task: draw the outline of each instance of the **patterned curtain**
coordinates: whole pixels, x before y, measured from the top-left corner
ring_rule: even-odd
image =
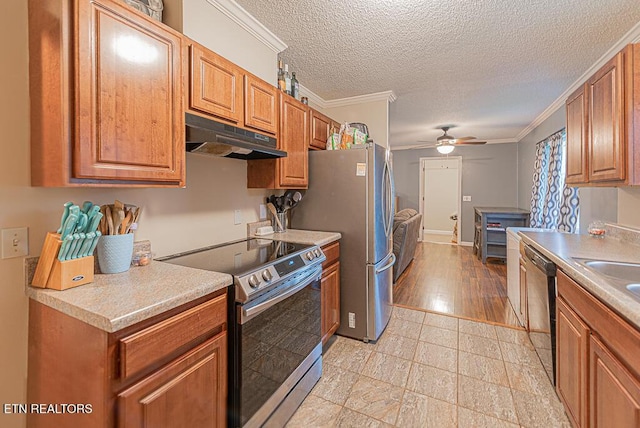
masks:
[[[567,187],[565,183],[566,155],[566,132],[562,130],[537,144],[533,180],[530,223],[532,227],[537,227],[555,229],[562,231],[574,233],[578,231],[579,200],[578,189]]]

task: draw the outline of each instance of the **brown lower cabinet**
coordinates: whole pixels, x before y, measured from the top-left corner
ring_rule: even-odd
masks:
[[[640,332],[562,272],[558,272],[557,329],[557,392],[574,427],[640,427]]]
[[[113,333],[108,333],[33,300],[30,301],[29,318],[28,402],[58,405],[81,404],[85,410],[90,406],[90,411],[58,414],[29,412],[27,421],[29,427],[179,427],[224,427],[226,423],[227,383],[227,293],[223,290]]]
[[[327,341],[333,335],[340,325],[340,279],[339,242],[334,242],[321,247],[327,258],[323,265],[323,271],[321,281],[321,332],[323,346]]]

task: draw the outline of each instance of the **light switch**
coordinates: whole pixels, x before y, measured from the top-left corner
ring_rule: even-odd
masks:
[[[24,227],[20,228],[2,229],[2,258],[4,259],[24,256],[28,255],[28,227]]]
[[[472,201],[472,197],[469,195],[465,195],[467,196],[463,196],[463,202],[470,202]]]
[[[234,213],[234,225],[236,225],[241,224],[243,220],[242,211],[240,210],[235,210]]]

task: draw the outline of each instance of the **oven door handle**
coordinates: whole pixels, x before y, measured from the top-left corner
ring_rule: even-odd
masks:
[[[322,272],[322,267],[318,266],[313,272],[300,280],[300,283],[289,289],[263,302],[247,308],[243,307],[240,314],[241,315],[240,324],[243,324],[252,318],[272,307],[278,303],[296,293],[316,281],[319,280]]]

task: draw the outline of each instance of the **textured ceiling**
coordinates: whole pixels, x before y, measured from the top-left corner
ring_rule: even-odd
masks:
[[[436,127],[449,124],[457,126],[450,132],[453,136],[474,135],[481,139],[513,139],[634,26],[640,19],[640,3],[636,0],[430,0],[235,0],[288,45],[282,56],[303,85],[327,100],[391,90],[399,97],[390,107],[390,140],[392,147],[412,145],[418,140],[435,140],[441,133]]]

